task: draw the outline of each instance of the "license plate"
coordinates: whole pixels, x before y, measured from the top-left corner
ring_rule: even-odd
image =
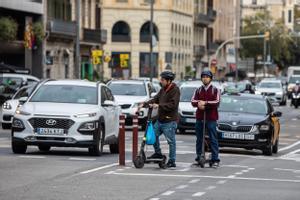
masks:
[[[227,139],[231,139],[246,140],[254,140],[255,138],[255,136],[254,135],[239,133],[222,133],[222,138]]]
[[[37,128],[37,133],[41,135],[63,135],[65,133],[64,129],[47,128],[46,128]]]
[[[196,119],[194,118],[186,118],[186,122],[189,123],[196,123]]]

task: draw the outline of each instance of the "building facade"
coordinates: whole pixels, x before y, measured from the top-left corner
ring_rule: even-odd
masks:
[[[149,55],[150,49],[149,45],[150,35],[150,7],[149,0],[103,0],[103,5],[102,20],[103,28],[107,30],[107,42],[104,46],[105,54],[111,56],[111,61],[108,63],[104,63],[104,77],[121,78],[150,77]],[[154,5],[154,16],[153,20],[154,28],[153,36],[154,44],[153,51],[154,77],[157,77],[160,72],[166,69],[170,69],[175,72],[178,78],[183,78],[187,68],[193,66],[193,0],[171,0],[167,1],[161,0],[155,0]]]
[[[42,51],[43,47],[41,43],[37,40],[37,27],[42,24],[43,8],[43,1],[41,0],[31,1],[33,0],[25,0],[21,1],[17,0],[2,0],[0,3],[0,19],[3,26],[5,20],[13,20],[8,23],[11,26],[0,30],[1,31],[0,35],[4,37],[0,37],[0,62],[9,65],[29,69],[32,74],[38,77],[42,77],[42,72],[41,68],[42,62]],[[15,31],[8,33],[15,36],[8,38],[3,35],[9,35],[5,32],[13,29],[14,24],[16,27]]]

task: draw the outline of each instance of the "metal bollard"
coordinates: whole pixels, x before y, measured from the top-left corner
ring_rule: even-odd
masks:
[[[133,117],[133,128],[132,143],[132,161],[135,160],[136,156],[137,156],[138,148],[138,117],[139,116],[135,115]]]
[[[124,115],[120,115],[119,118],[119,165],[121,165],[125,166],[125,117]]]

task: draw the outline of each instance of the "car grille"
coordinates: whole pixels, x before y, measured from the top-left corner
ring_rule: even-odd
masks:
[[[69,129],[75,122],[69,119],[65,119],[49,118],[30,118],[29,121],[33,128],[54,128],[65,129]],[[57,122],[53,125],[50,125],[46,123],[47,121],[48,120],[54,120]]]
[[[122,104],[124,105],[120,105],[122,109],[127,109],[131,107],[131,104]]]
[[[261,93],[263,96],[275,96],[275,93],[272,93],[265,92]]]
[[[12,117],[14,116],[8,115],[4,115],[3,117],[3,121],[8,121],[12,120]]]
[[[182,111],[183,116],[184,115],[188,115],[193,116],[195,115],[194,112]]]
[[[218,127],[219,130],[222,131],[226,131],[241,132],[250,132],[252,128],[252,126],[233,126],[226,124],[219,124]]]

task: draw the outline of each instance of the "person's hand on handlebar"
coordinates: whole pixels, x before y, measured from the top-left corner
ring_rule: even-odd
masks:
[[[154,108],[155,109],[159,107],[159,104],[153,103],[154,104],[149,104],[150,109],[151,108]]]

